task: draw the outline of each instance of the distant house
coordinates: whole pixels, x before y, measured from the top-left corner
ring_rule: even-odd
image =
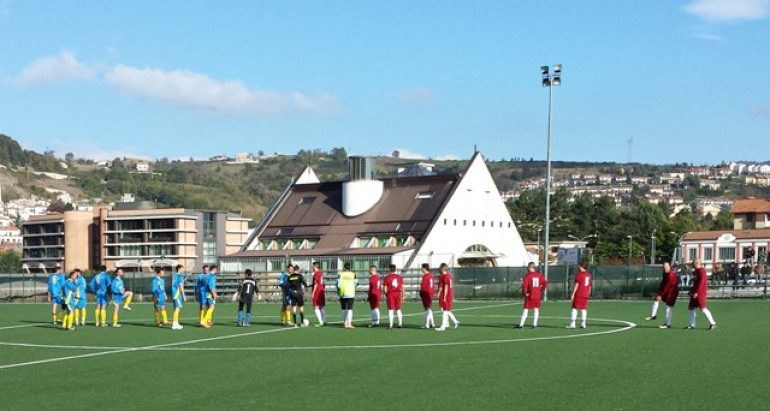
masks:
[[[730,212],[734,215],[734,229],[757,229],[770,228],[770,199],[764,198],[749,198],[736,200]]]
[[[143,173],[145,172],[149,172],[149,163],[145,162],[137,162],[135,167],[137,172]]]
[[[240,250],[221,259],[223,270],[230,272],[239,272],[248,267],[269,271],[281,269],[288,261],[306,267],[313,261],[320,261],[323,269],[333,271],[342,268],[343,263],[350,262],[355,270],[366,271],[371,264],[384,268],[392,263],[401,268],[414,269],[424,262],[434,267],[443,262],[453,266],[524,266],[530,258],[481,154],[476,152],[463,173],[380,179],[373,177],[373,158],[351,157],[349,163],[351,179],[344,181],[321,182],[310,177],[291,184],[275,203]]]

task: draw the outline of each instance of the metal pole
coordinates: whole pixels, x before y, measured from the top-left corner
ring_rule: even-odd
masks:
[[[651,265],[655,264],[656,244],[656,237],[653,235],[651,238],[652,245],[651,246],[651,256],[650,263]]]
[[[545,262],[543,274],[547,282],[548,278],[549,265],[550,243],[550,202],[551,180],[551,139],[552,117],[552,92],[553,84],[549,82],[548,89],[548,116],[547,139],[547,145],[546,196],[545,224],[544,233],[544,258]],[[547,301],[548,297],[548,293],[546,289],[543,300]]]

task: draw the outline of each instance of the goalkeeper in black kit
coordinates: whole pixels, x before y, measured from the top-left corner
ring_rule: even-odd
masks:
[[[307,327],[304,316],[304,301],[303,290],[308,287],[308,286],[303,276],[297,270],[289,276],[287,280],[289,293],[291,300],[291,306],[293,321],[296,328],[300,323],[302,327]],[[299,306],[300,322],[299,324],[297,321],[297,309]]]
[[[238,287],[239,301],[237,319],[238,326],[250,327],[251,313],[252,305],[255,295],[258,291],[257,281],[253,277],[253,272],[249,269],[245,269],[245,276]],[[246,306],[246,313],[245,318],[243,311]]]

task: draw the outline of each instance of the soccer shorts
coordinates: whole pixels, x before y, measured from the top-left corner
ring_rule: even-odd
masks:
[[[677,292],[671,292],[667,295],[662,295],[661,298],[667,306],[674,307],[675,304],[677,300],[678,294]]]
[[[588,298],[575,297],[573,300],[572,304],[572,308],[579,310],[585,310],[588,308],[588,304],[589,300]]]
[[[210,306],[214,306],[216,303],[215,299],[211,297],[207,297],[205,301],[205,305]]]
[[[370,307],[370,309],[374,310],[375,309],[379,309],[381,305],[381,295],[375,294],[369,294],[367,299],[369,303]]]
[[[302,293],[298,292],[294,292],[291,296],[290,301],[290,305],[294,306],[298,306],[300,307],[304,306],[304,297]]]
[[[81,309],[86,308],[87,297],[84,296],[84,297],[77,299],[75,303],[75,308],[77,309]]]
[[[116,304],[123,304],[124,300],[124,298],[122,294],[113,294],[112,299],[113,303]]]
[[[283,298],[283,305],[287,306],[291,306],[292,304],[292,299],[290,294],[286,293],[284,293]]]
[[[207,293],[199,293],[198,296],[198,300],[200,304],[205,306],[206,305],[207,297]]]
[[[706,300],[706,296],[704,295],[705,296],[698,295],[698,297],[696,298],[690,297],[690,299],[688,307],[691,311],[697,308],[702,309],[700,310],[707,308]]]
[[[427,310],[428,309],[432,308],[433,300],[433,294],[428,292],[425,292],[421,291],[420,293],[420,297],[422,302],[423,308]]]
[[[443,300],[439,300],[439,305],[441,309],[447,311],[451,311],[452,309],[452,299],[445,299],[442,301]]]
[[[155,296],[154,306],[159,308],[161,307],[165,307],[166,303],[166,298],[163,295],[159,296]]]
[[[67,310],[65,311],[71,312],[73,311],[75,307],[74,306],[72,303],[68,304],[67,303],[63,303],[62,305],[62,309]]]
[[[107,305],[108,301],[107,296],[106,294],[96,294],[95,299],[95,303],[98,305],[103,306]]]
[[[63,298],[60,296],[52,296],[51,299],[51,303],[53,304],[60,305],[64,303]]]
[[[173,304],[174,308],[182,308],[183,306],[183,299],[181,295],[178,297],[173,299]]]
[[[400,310],[402,305],[402,299],[401,294],[392,293],[387,295],[387,304],[388,310]]]
[[[241,294],[239,299],[239,303],[246,304],[253,304],[254,294]]]
[[[341,297],[340,299],[341,309],[346,310],[350,310],[353,308],[354,298],[345,297]]]
[[[320,291],[316,294],[318,295],[313,296],[312,301],[313,307],[316,307],[321,308],[325,307],[326,302],[325,293],[324,291]]]
[[[541,308],[541,299],[539,298],[525,298],[524,303],[524,309],[537,309]]]

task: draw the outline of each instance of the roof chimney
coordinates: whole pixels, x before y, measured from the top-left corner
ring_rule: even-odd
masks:
[[[343,183],[342,192],[342,204],[343,212],[346,216],[351,217],[361,215],[376,205],[382,196],[384,190],[382,181],[374,179],[374,159],[368,157],[356,156],[352,156],[348,158],[349,166],[349,181]]]

